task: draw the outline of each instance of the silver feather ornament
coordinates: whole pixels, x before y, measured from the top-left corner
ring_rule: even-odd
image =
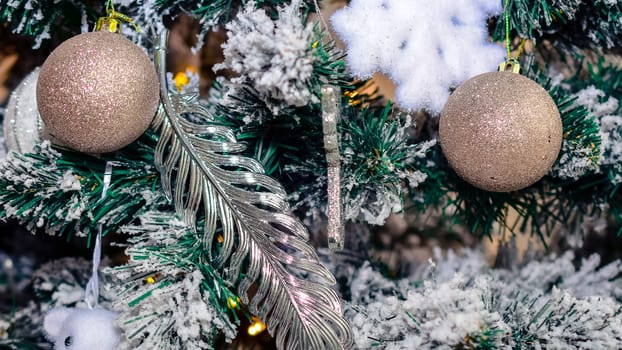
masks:
[[[190,114],[208,121],[212,119],[209,112],[184,95],[169,93],[166,83],[165,61],[167,37],[166,32],[161,35],[156,52],[156,64],[161,83],[161,105],[152,127],[161,133],[156,149],[155,163],[160,172],[164,191],[172,200],[178,213],[192,230],[198,230],[204,234],[204,247],[210,254],[211,264],[223,270],[226,279],[237,286],[237,292],[249,309],[266,323],[268,331],[276,338],[278,349],[344,349],[353,345],[351,329],[343,317],[340,299],[330,287],[336,280],[320,262],[314,248],[307,244],[308,233],[303,224],[291,213],[284,190],[278,182],[264,174],[264,170],[259,161],[237,154],[244,150],[244,144],[238,143],[232,130],[221,126],[195,123],[182,116]],[[249,288],[255,283],[259,286],[254,295],[249,296]],[[215,243],[217,233],[223,237],[222,244]],[[304,279],[299,276],[301,272],[310,278]],[[202,227],[197,227],[202,217]]]

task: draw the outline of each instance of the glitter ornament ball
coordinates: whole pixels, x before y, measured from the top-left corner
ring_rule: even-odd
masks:
[[[120,149],[132,142],[145,132],[154,116],[159,102],[159,82],[152,62],[140,48],[120,34],[102,31],[81,34],[64,42],[51,53],[42,66],[37,85],[37,105],[48,132],[64,146],[86,153],[105,153]]]
[[[460,177],[474,186],[484,190],[495,192],[508,192],[522,189],[535,183],[550,171],[558,156],[561,147],[563,130],[560,115],[555,103],[546,91],[535,82],[519,74],[508,72],[492,72],[476,76],[468,80],[456,89],[449,98],[441,113],[439,129],[441,148],[450,165]]]

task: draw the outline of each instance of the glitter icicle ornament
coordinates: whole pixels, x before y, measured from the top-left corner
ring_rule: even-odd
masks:
[[[545,89],[530,79],[515,72],[500,71],[481,74],[468,80],[456,89],[449,98],[441,113],[439,129],[439,134],[442,150],[450,165],[460,177],[474,186],[484,190],[495,192],[508,192],[523,189],[535,183],[548,173],[558,157],[561,146],[563,129],[559,112],[554,102]]]
[[[49,133],[64,146],[86,153],[105,153],[121,149],[138,138],[149,126],[155,114],[159,101],[159,84],[155,68],[148,56],[136,45],[117,32],[120,26],[118,18],[129,20],[109,7],[107,18],[102,18],[98,23],[98,31],[78,35],[64,42],[51,53],[42,66],[37,85],[37,102],[39,111]]]

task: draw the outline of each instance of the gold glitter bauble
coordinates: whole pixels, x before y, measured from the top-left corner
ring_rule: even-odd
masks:
[[[439,130],[441,147],[451,166],[459,176],[474,186],[488,191],[499,192],[507,192],[525,188],[536,182],[549,172],[557,158],[561,147],[563,130],[560,115],[555,103],[546,91],[534,81],[515,73],[507,72],[492,72],[479,75],[470,79],[457,88],[450,96],[441,114]]]
[[[138,46],[119,34],[101,31],[81,34],[64,42],[51,53],[42,66],[37,85],[37,102],[39,111],[49,133],[65,146],[82,152],[93,153],[103,153],[115,151],[131,143],[145,132],[154,116],[159,102],[159,83],[155,69],[150,59]]]

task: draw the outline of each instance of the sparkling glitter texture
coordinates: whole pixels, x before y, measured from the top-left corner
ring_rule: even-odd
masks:
[[[439,130],[441,147],[451,166],[459,176],[474,186],[486,190],[496,192],[508,192],[528,187],[546,175],[556,160],[561,147],[563,130],[559,112],[554,102],[546,91],[534,81],[515,73],[507,72],[493,72],[479,75],[470,79],[457,88],[449,98],[441,114]]]
[[[334,86],[326,85],[321,88],[322,96],[322,117],[325,149],[328,168],[327,171],[328,185],[327,183],[328,203],[327,210],[328,222],[327,229],[329,250],[339,250],[343,249],[345,240],[342,218],[340,169],[339,136],[337,128],[341,115],[339,100],[340,90]]]
[[[42,66],[37,85],[37,102],[39,111],[49,133],[67,147],[87,153],[103,153],[115,151],[127,145],[139,137],[148,127],[155,114],[159,100],[159,84],[153,64],[144,52],[132,42],[119,34],[101,31],[81,34],[66,41],[53,51]]]

